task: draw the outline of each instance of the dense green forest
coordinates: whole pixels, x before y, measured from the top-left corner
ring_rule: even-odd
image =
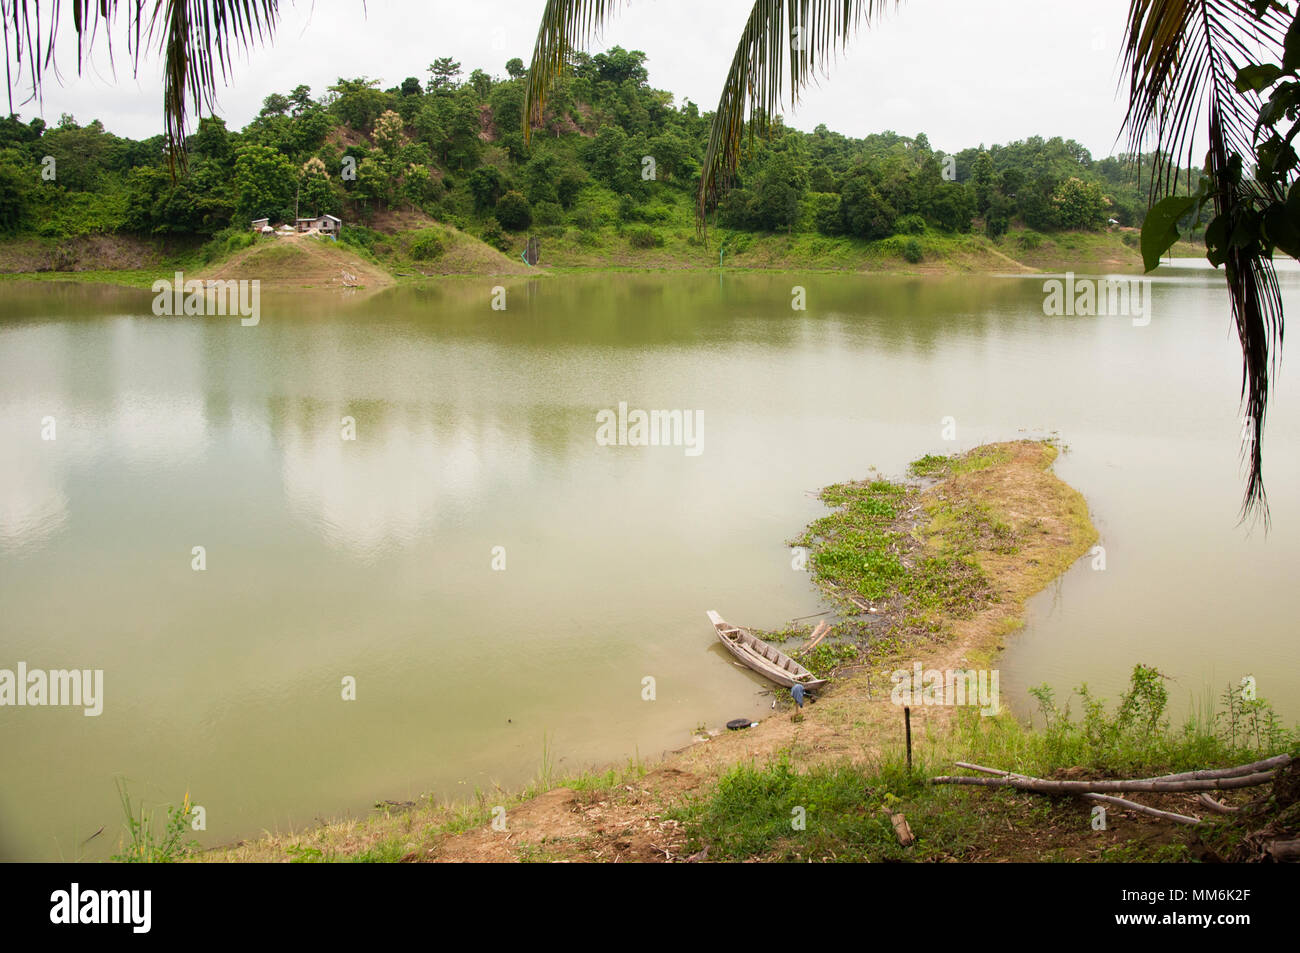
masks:
[[[95,120],[83,126],[66,114],[53,126],[12,115],[0,122],[0,232],[60,238],[108,231],[140,235],[239,236],[257,216],[283,222],[297,215],[339,214],[352,226],[372,225],[390,210],[419,211],[504,249],[518,243],[519,233],[569,234],[595,246],[601,228],[617,228],[636,246],[658,243],[658,226],[691,224],[710,115],[649,85],[645,54],[616,47],[595,55],[577,53],[549,99],[543,121],[526,141],[522,131],[525,67],[519,58],[506,62],[504,78],[474,70],[464,77],[459,63],[444,57],[389,90],[370,78],[340,79],[316,98],[308,85],[267,96],[258,117],[237,133],[217,117],[203,118],[188,139],[186,160],[174,177],[161,135],[141,142],[117,137]],[[1120,156],[1096,160],[1075,140],[1034,138],[947,154],[932,149],[926,136],[884,132],[855,140],[820,126],[808,134],[779,124],[751,143],[732,189],[712,217],[719,226],[754,232],[805,232],[873,239],[935,231],[961,233],[980,230],[997,239],[1015,222],[1037,231],[1104,228],[1109,220],[1138,226],[1146,207],[1140,164]],[[366,227],[350,227],[343,238],[364,245],[374,234]]]

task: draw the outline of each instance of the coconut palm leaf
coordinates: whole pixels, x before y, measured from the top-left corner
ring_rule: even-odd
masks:
[[[1154,147],[1156,162],[1152,183],[1152,201],[1171,195],[1178,186],[1180,164],[1193,165],[1200,118],[1204,112],[1208,145],[1204,169],[1215,212],[1233,234],[1233,224],[1254,214],[1263,196],[1260,185],[1239,175],[1241,163],[1251,161],[1259,103],[1252,91],[1241,92],[1233,85],[1239,68],[1281,56],[1290,14],[1269,3],[1249,0],[1131,0],[1123,62],[1129,78],[1129,107],[1125,122],[1131,153]],[[1247,425],[1243,451],[1248,467],[1242,517],[1259,514],[1268,522],[1267,499],[1263,484],[1262,441],[1271,375],[1275,371],[1283,333],[1283,306],[1270,252],[1256,243],[1230,244],[1223,262],[1233,316],[1243,354],[1242,396]]]
[[[526,141],[530,139],[532,124],[541,122],[546,99],[551,85],[562,72],[571,53],[587,43],[598,33],[606,18],[619,4],[619,0],[547,0],[542,16],[527,79],[523,117],[523,130]]]
[[[789,56],[789,92],[791,107],[797,103],[801,90],[820,72],[824,74],[837,50],[843,48],[857,26],[874,18],[887,4],[887,0],[755,0],[726,77],[710,130],[697,200],[698,221],[702,228],[706,212],[731,185],[740,158],[748,109],[750,135],[764,131],[781,106],[785,82],[786,60]]]
[[[750,133],[764,130],[780,107],[788,57],[791,105],[796,104],[800,92],[819,70],[824,72],[837,47],[844,47],[854,28],[884,8],[889,0],[756,0],[729,68],[710,130],[698,197],[698,220],[702,228],[707,210],[730,185],[740,157],[747,105]],[[548,0],[541,20],[528,78],[524,115],[524,133],[527,138],[533,123],[540,122],[548,89],[562,71],[571,52],[588,42],[618,4],[618,0]]]
[[[111,59],[113,54],[110,30],[119,13],[125,16],[128,53],[134,70],[138,70],[142,54],[153,47],[164,57],[164,124],[170,157],[184,159],[183,146],[187,115],[214,108],[217,78],[228,81],[235,52],[270,40],[278,19],[278,0],[89,0],[0,0],[0,21],[3,25],[9,107],[12,114],[14,82],[30,86],[30,99],[39,99],[49,71],[57,72],[55,52],[58,30],[69,14],[77,37],[77,67],[80,72],[102,29]]]

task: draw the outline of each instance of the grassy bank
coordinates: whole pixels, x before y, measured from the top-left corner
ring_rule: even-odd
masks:
[[[1296,829],[1300,808],[1286,799],[1193,829],[1113,808],[1099,830],[1089,803],[1075,798],[928,784],[931,775],[953,773],[956,759],[1047,777],[1136,776],[1239,763],[1296,746],[1296,735],[1278,728],[1266,704],[1227,694],[1218,714],[1206,709],[1185,726],[1169,724],[1163,676],[1139,665],[1128,692],[1111,707],[1082,691],[1075,706],[1040,689],[1036,724],[970,707],[912,702],[913,766],[907,768],[900,708],[891,696],[896,674],[919,662],[928,670],[959,672],[990,668],[1006,636],[1021,624],[1025,601],[1085,554],[1096,538],[1083,498],[1049,471],[1058,450],[1047,443],[1020,441],[983,447],[955,457],[922,457],[906,482],[876,478],[826,487],[821,496],[831,510],[791,542],[806,549],[815,580],[834,609],[832,629],[811,652],[799,650],[810,634],[806,627],[767,633],[833,684],[800,713],[782,691],[779,711],[752,729],[730,733],[708,725],[695,744],[652,764],[639,761],[566,779],[557,777],[545,752],[536,783],[522,792],[480,791],[466,804],[381,803],[369,817],[338,820],[306,831],[273,834],[201,855],[204,860],[374,861],[727,860],[1149,860],[1246,859],[1253,848],[1249,834],[1266,824]],[[1157,808],[1200,814],[1192,795],[1161,794],[1143,798]],[[904,812],[918,840],[900,847],[887,812]],[[1267,787],[1222,795],[1233,806],[1247,805]]]
[[[369,290],[452,275],[500,276],[614,270],[729,270],[922,274],[1059,271],[1140,273],[1141,263],[1136,230],[1042,233],[1017,228],[995,241],[981,234],[951,234],[933,230],[871,242],[847,237],[831,238],[810,233],[772,234],[714,230],[703,243],[690,223],[593,228],[542,227],[532,232],[541,242],[541,263],[532,269],[520,259],[527,235],[505,235],[491,243],[415,212],[387,218],[384,231],[358,227],[346,229],[344,242],[256,237],[250,232],[230,231],[205,242],[152,240],[120,235],[87,236],[66,242],[29,238],[0,242],[0,278],[81,281],[148,287],[156,278],[171,278],[176,271],[203,278],[259,279],[266,290],[328,290],[358,284]],[[1198,257],[1204,249],[1180,244],[1173,254]]]

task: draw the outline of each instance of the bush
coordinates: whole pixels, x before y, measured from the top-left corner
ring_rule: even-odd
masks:
[[[924,233],[926,225],[924,218],[917,214],[910,214],[902,216],[898,219],[895,226],[897,233],[908,235],[920,235]]]
[[[527,198],[520,192],[512,190],[503,194],[496,204],[496,218],[502,228],[512,231],[520,231],[528,228],[532,223],[532,210]]]
[[[510,240],[504,233],[499,222],[494,218],[489,218],[485,223],[480,233],[481,240],[503,252],[508,251],[510,247]]]
[[[533,218],[536,223],[543,226],[553,226],[563,224],[564,214],[562,207],[556,202],[545,201],[536,204],[533,208]]]
[[[1040,247],[1043,240],[1043,236],[1036,232],[1031,230],[1026,230],[1018,239],[1019,243],[1022,248],[1032,250]]]
[[[923,261],[923,250],[920,242],[915,238],[910,238],[902,245],[902,255],[907,262],[915,264]]]
[[[258,240],[260,236],[248,229],[230,227],[218,233],[202,247],[200,254],[202,261],[206,264],[253,245]]]
[[[417,234],[408,247],[407,253],[409,258],[414,261],[429,261],[441,257],[445,250],[444,245],[439,234],[431,230],[427,230]]]
[[[655,230],[647,226],[634,226],[626,229],[625,233],[631,245],[636,248],[645,249],[662,246],[664,240]]]

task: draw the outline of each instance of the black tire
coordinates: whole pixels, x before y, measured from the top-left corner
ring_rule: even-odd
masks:
[[[750,727],[753,723],[751,719],[747,718],[739,718],[728,721],[725,726],[730,730],[740,730]]]

